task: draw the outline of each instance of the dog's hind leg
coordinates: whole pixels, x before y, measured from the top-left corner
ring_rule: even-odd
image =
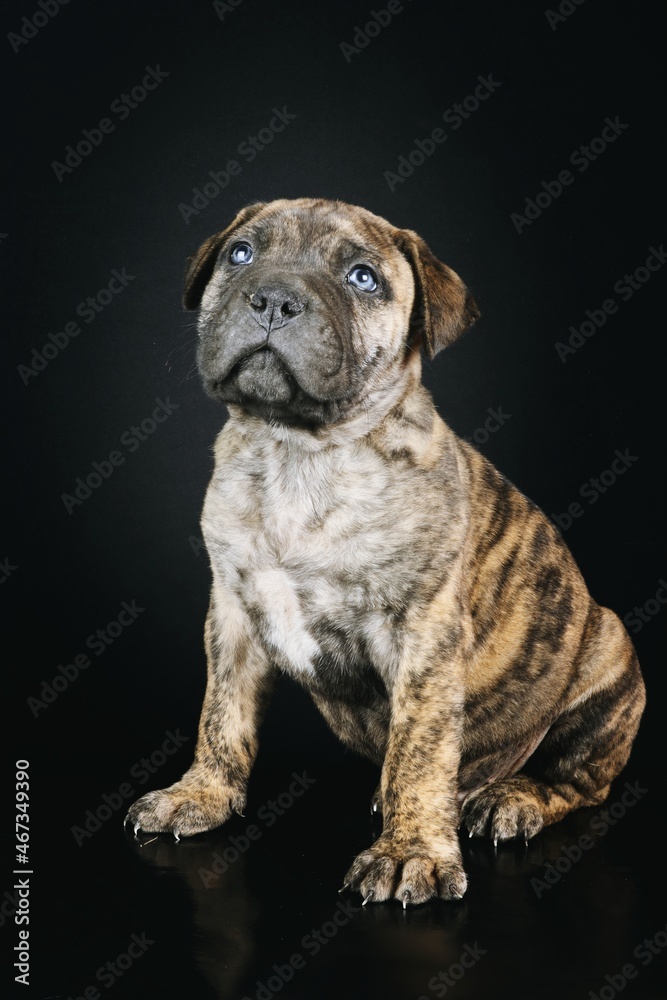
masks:
[[[583,690],[556,720],[534,754],[519,773],[484,786],[470,793],[463,802],[461,820],[472,836],[489,836],[495,841],[520,837],[528,840],[545,826],[558,821],[574,808],[601,804],[608,795],[611,781],[618,775],[627,762],[645,703],[645,690],[633,646],[619,620],[608,609],[600,608],[597,628],[578,658],[578,676],[589,681],[588,690]]]

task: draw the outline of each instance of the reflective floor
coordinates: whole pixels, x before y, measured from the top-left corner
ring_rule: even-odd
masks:
[[[110,761],[72,760],[56,755],[34,768],[36,802],[32,909],[35,965],[40,971],[30,995],[42,997],[131,997],[314,1000],[345,997],[421,1000],[447,996],[463,998],[611,998],[621,992],[627,997],[663,998],[667,995],[666,918],[661,860],[647,846],[646,830],[658,826],[665,781],[629,766],[604,807],[582,811],[525,845],[498,846],[465,836],[462,841],[470,889],[460,904],[433,903],[404,912],[398,903],[362,906],[359,896],[337,894],[351,857],[377,833],[367,807],[377,779],[374,769],[346,757],[341,763],[306,766],[306,756],[261,768],[252,780],[247,815],[208,835],[175,843],[171,837],[134,836],[121,825],[129,795],[174,780],[179,764],[170,761],[154,779],[136,770],[125,784]],[[4,935],[14,935],[4,907]]]

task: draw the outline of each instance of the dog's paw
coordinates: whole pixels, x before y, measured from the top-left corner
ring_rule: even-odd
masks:
[[[135,832],[172,832],[177,840],[182,836],[190,836],[215,828],[225,822],[234,810],[240,813],[244,806],[244,797],[237,792],[213,784],[207,785],[182,779],[171,787],[147,793],[131,806],[125,819],[125,823],[132,823]]]
[[[528,789],[523,787],[511,778],[484,787],[469,795],[462,806],[461,815],[461,822],[468,830],[470,836],[489,837],[496,843],[515,838],[521,838],[526,842],[540,832],[544,825],[544,815],[537,796]]]
[[[449,900],[460,900],[467,889],[467,879],[461,863],[451,858],[438,857],[437,853],[420,850],[398,850],[390,843],[379,838],[373,847],[357,856],[345,877],[345,887],[361,892],[364,904],[396,899],[405,907],[422,903],[434,898]]]

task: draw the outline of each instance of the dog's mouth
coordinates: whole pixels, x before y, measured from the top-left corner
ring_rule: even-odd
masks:
[[[309,427],[329,422],[343,400],[349,397],[351,389],[342,333],[334,324],[324,321],[323,317],[311,316],[309,323],[288,325],[271,332],[263,331],[255,324],[250,325],[244,312],[238,319],[234,310],[229,310],[208,329],[203,330],[198,353],[198,366],[207,394],[218,402],[239,405],[249,413],[270,421]]]
[[[267,364],[270,356],[275,358],[275,354],[268,342],[249,353],[237,361],[233,366],[229,374],[230,377],[239,371],[251,361],[260,366]]]
[[[296,380],[283,361],[267,342],[234,364],[227,376],[216,383],[215,388],[222,393],[226,387],[232,387],[237,391],[242,399],[264,403],[288,403],[299,388]]]

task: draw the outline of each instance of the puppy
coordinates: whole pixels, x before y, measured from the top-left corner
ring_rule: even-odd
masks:
[[[467,887],[456,829],[497,840],[532,837],[579,806],[600,804],[628,758],[646,698],[633,645],[615,613],[594,603],[561,536],[541,511],[443,423],[421,381],[420,347],[431,359],[477,320],[478,308],[460,278],[432,254],[421,238],[355,206],[323,200],[299,199],[246,206],[228,228],[207,240],[187,265],[184,307],[200,308],[198,366],[207,392],[228,407],[229,418],[217,440],[215,468],[204,505],[202,527],[214,577],[205,633],[209,675],[193,765],[176,785],[144,795],[127,814],[136,829],[188,836],[217,826],[243,807],[262,714],[279,671],[287,672],[307,689],[336,735],[382,768],[373,806],[382,812],[383,830],[376,842],[353,861],[344,882],[367,902],[398,898],[404,905],[462,897]]]

